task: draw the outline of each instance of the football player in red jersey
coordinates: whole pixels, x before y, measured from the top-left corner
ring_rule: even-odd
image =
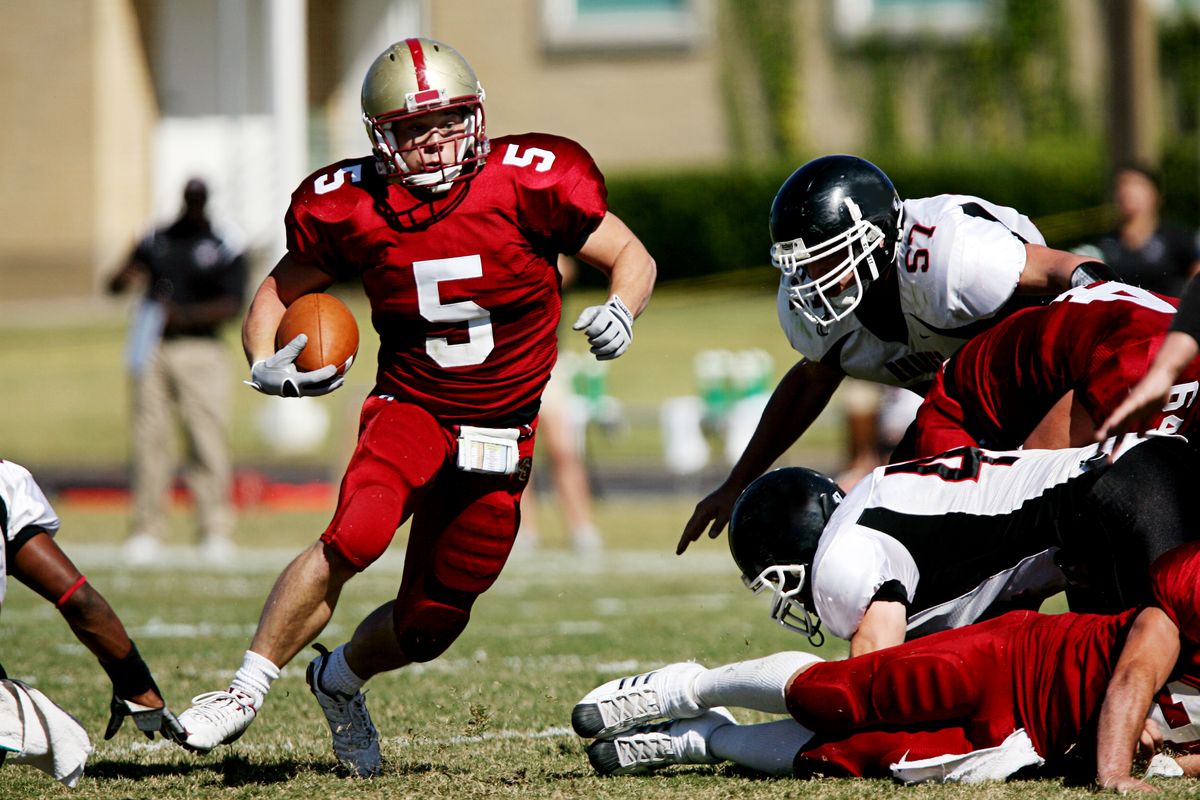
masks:
[[[689,661],[605,683],[585,696],[573,711],[572,722],[578,735],[597,738],[587,749],[592,765],[603,774],[640,773],[665,764],[734,762],[773,774],[896,777],[904,781],[1002,779],[1024,768],[1041,768],[1041,774],[1080,776],[1082,768],[1102,788],[1123,792],[1153,790],[1151,785],[1131,774],[1138,742],[1153,748],[1165,742],[1186,755],[1159,761],[1156,774],[1200,774],[1200,703],[1195,687],[1200,679],[1200,593],[1200,543],[1189,543],[1164,554],[1151,568],[1155,603],[1116,615],[1044,614],[1023,610],[846,660],[827,662],[809,653],[787,652],[710,669]],[[736,725],[726,705],[788,715],[792,718],[753,725]]]
[[[342,384],[330,367],[303,374],[292,363],[305,342],[302,336],[274,353],[274,333],[286,307],[305,293],[322,291],[338,279],[357,278],[363,284],[380,339],[376,385],[363,405],[358,443],[344,476],[334,517],[320,538],[284,569],[267,599],[256,634],[228,690],[200,695],[180,717],[194,750],[205,751],[238,737],[251,722],[278,671],[325,628],[344,583],[384,553],[401,523],[413,519],[398,596],[367,615],[346,645],[321,653],[308,667],[308,681],[330,724],[337,759],[357,776],[375,775],[381,768],[378,738],[359,689],[371,675],[438,658],[464,630],[475,599],[494,583],[510,552],[518,527],[518,504],[529,475],[539,401],[556,357],[556,327],[562,310],[557,255],[572,254],[610,277],[608,302],[585,309],[573,327],[587,335],[597,359],[616,358],[631,344],[633,320],[648,304],[656,266],[642,244],[607,207],[603,177],[584,148],[569,139],[537,133],[486,139],[482,89],[467,61],[449,45],[417,37],[393,45],[376,58],[363,81],[362,105],[374,155],[335,163],[305,180],[295,192],[286,217],[288,251],[257,291],[242,330],[253,386],[264,393],[288,396],[325,394]]]
[[[1068,290],[1049,306],[1019,311],[973,339],[947,361],[934,380],[905,441],[913,446],[897,448],[894,462],[935,454],[960,446],[980,446],[992,449],[1020,448],[1061,398],[1071,391],[1082,414],[1074,414],[1069,435],[1064,424],[1056,445],[1080,445],[1093,440],[1094,432],[1128,395],[1131,386],[1141,379],[1168,333],[1177,301],[1122,283],[1106,282]],[[1154,414],[1147,414],[1140,429],[1186,435],[1195,424],[1195,402],[1200,384],[1200,364],[1194,363],[1174,378]]]

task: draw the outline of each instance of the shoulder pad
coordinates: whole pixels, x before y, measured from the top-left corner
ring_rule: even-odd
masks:
[[[541,133],[525,133],[492,140],[488,168],[499,169],[511,173],[517,181],[529,184],[552,183],[581,165],[592,165],[592,159],[589,153],[575,141],[564,137]]]
[[[373,156],[341,161],[318,170],[303,180],[292,196],[292,205],[296,208],[303,207],[306,213],[322,221],[335,222],[349,217],[361,202],[373,203],[373,190],[386,189],[386,181],[379,173],[376,160]]]

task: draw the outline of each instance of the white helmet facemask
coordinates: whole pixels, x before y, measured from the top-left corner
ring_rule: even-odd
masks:
[[[872,253],[884,245],[884,235],[878,226],[863,218],[861,211],[851,198],[845,197],[844,202],[853,221],[851,227],[828,240],[809,246],[801,239],[773,243],[770,252],[772,264],[782,271],[781,284],[791,303],[806,319],[824,329],[850,315],[862,300],[866,286],[880,274]],[[845,255],[836,265],[819,278],[809,279],[806,267],[843,251]],[[848,275],[853,278],[843,289],[841,285]],[[866,276],[858,267],[865,262]]]
[[[800,596],[807,577],[807,566],[803,564],[775,565],[765,568],[753,581],[742,575],[743,582],[755,595],[769,589],[773,592],[770,611],[771,617],[784,627],[806,636],[814,646],[820,646],[824,641],[824,635],[820,630],[821,622],[818,616],[806,606]]]

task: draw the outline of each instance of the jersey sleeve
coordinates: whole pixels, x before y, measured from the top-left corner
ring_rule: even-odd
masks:
[[[868,607],[884,584],[894,581],[903,586],[909,602],[913,599],[920,575],[910,553],[892,537],[861,525],[853,525],[837,534],[837,539],[820,554],[814,565],[813,594],[815,609],[826,629],[839,638],[849,640],[857,630]]]
[[[314,267],[339,281],[357,276],[357,269],[347,261],[338,245],[338,224],[353,214],[363,195],[358,189],[365,175],[369,174],[366,164],[354,161],[331,165],[306,178],[293,193],[284,220],[287,249],[290,256],[297,262]]]
[[[1179,628],[1182,638],[1194,646],[1200,643],[1200,594],[1195,590],[1200,584],[1200,541],[1194,541],[1180,546],[1160,556],[1151,566],[1151,585],[1156,602]]]
[[[945,316],[941,321],[944,327],[950,328],[993,316],[1013,296],[1025,266],[1026,258],[1024,242],[1000,221],[964,214],[945,224],[952,229],[937,231],[931,253],[931,269],[944,270],[945,280],[941,285],[942,294],[939,305]],[[925,310],[922,318],[937,319],[937,306]]]
[[[22,466],[8,461],[0,461],[0,498],[4,505],[4,533],[6,542],[16,542],[31,532],[42,531],[54,535],[60,527],[60,521],[43,492],[28,470]]]
[[[607,213],[607,192],[603,176],[587,151],[579,144],[569,139],[542,134],[526,134],[499,141],[491,157],[499,160],[501,165],[514,171],[519,219],[523,227],[537,238],[549,242],[558,252],[569,254],[577,252]]]

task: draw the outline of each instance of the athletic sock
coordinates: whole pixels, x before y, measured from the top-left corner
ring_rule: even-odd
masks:
[[[280,668],[268,659],[247,649],[241,666],[237,671],[231,684],[231,688],[238,689],[250,695],[254,700],[255,707],[260,708],[265,697],[269,691],[271,683],[280,676]]]
[[[813,736],[812,732],[791,718],[752,725],[726,725],[715,728],[708,740],[708,754],[720,760],[727,760],[760,772],[776,776],[792,775],[795,757]]]
[[[327,693],[352,696],[358,692],[366,681],[354,673],[347,663],[345,655],[346,644],[342,644],[333,650],[325,660],[323,667],[319,675],[320,688]]]
[[[788,713],[784,694],[788,680],[802,667],[824,659],[809,653],[794,651],[785,651],[762,658],[730,664],[704,671],[697,676],[692,688],[699,705],[706,708],[725,706],[753,709],[770,713]]]

